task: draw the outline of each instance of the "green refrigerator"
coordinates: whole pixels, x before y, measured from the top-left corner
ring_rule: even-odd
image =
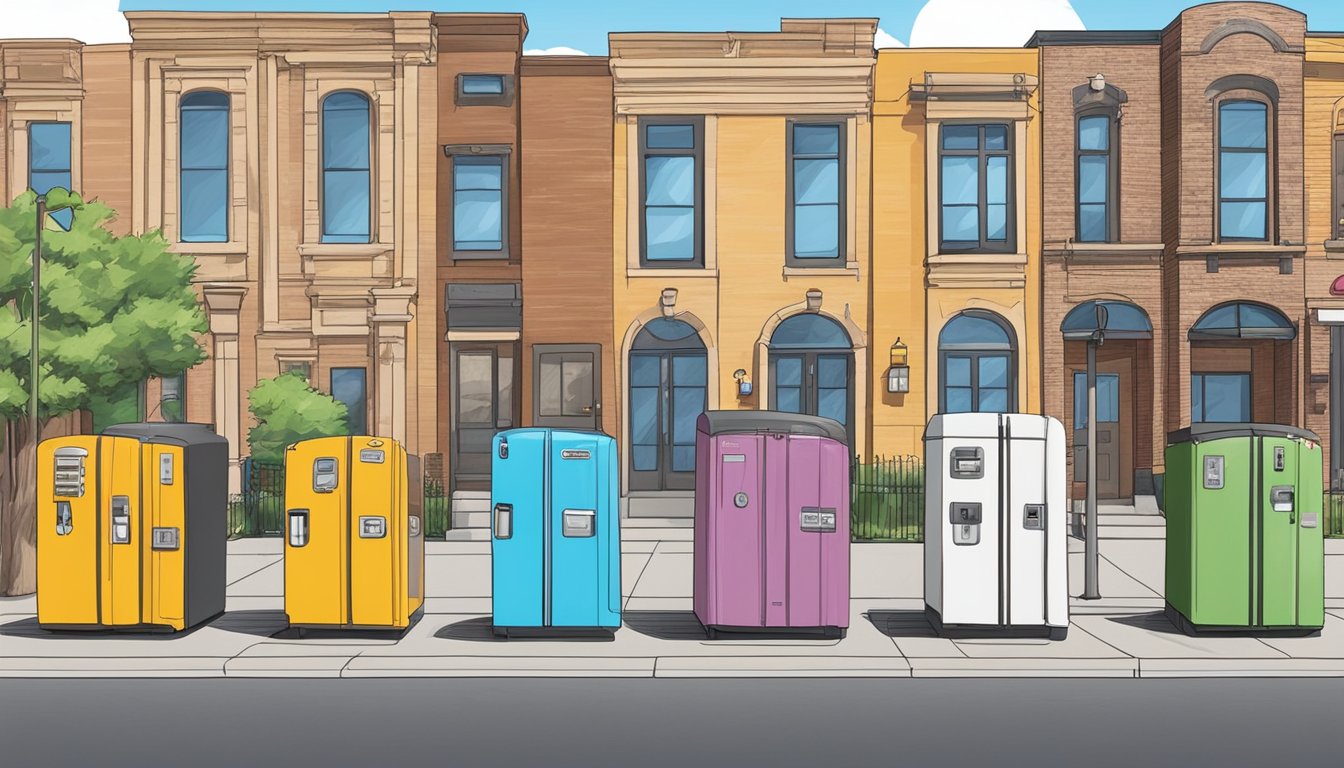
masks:
[[[1201,423],[1169,434],[1165,456],[1167,536],[1165,566],[1166,613],[1178,627],[1188,633],[1205,630],[1314,630],[1324,626],[1324,571],[1322,495],[1323,454],[1319,438],[1311,432],[1287,426],[1240,423]]]

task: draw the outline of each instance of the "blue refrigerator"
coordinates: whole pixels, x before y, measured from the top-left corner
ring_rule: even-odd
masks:
[[[495,634],[506,636],[513,630],[614,630],[620,626],[620,535],[619,530],[617,456],[614,438],[601,433],[524,427],[498,433],[492,443],[492,622]]]

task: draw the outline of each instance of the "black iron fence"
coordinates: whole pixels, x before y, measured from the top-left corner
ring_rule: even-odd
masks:
[[[1323,507],[1324,513],[1324,536],[1334,538],[1344,538],[1344,491],[1326,491]]]
[[[897,457],[875,457],[865,461],[855,458],[851,468],[851,537],[853,541],[874,542],[922,542],[924,534],[924,468],[921,458],[914,456]]]
[[[242,466],[242,492],[231,496],[228,505],[228,529],[230,538],[279,536],[283,534],[285,473],[283,465],[266,464],[244,459]],[[426,538],[442,539],[451,527],[450,499],[442,481],[427,474],[423,479],[423,509]]]

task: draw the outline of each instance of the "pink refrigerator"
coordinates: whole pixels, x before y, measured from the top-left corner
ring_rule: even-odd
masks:
[[[849,622],[850,458],[846,431],[838,422],[820,417],[765,411],[712,411],[700,415],[697,425],[694,549],[694,612],[712,638],[728,632],[779,630],[815,632],[832,637],[843,637]]]

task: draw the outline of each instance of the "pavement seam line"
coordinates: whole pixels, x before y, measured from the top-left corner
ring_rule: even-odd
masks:
[[[283,562],[283,555],[280,558],[245,575],[227,584],[226,587],[231,587],[239,583],[260,573],[265,570]]]
[[[634,598],[636,589],[645,572],[651,563],[653,558],[663,541],[655,541],[653,549],[651,550],[645,563],[631,588],[630,595],[626,597],[622,607],[623,612],[628,611],[629,602]]]
[[[1165,596],[1160,594],[1146,583],[1127,571],[1105,555],[1098,552],[1098,556],[1117,569],[1121,573],[1140,585],[1151,593],[1155,597],[1161,598]]]
[[[1132,659],[1138,659],[1139,657],[1129,653],[1110,643],[1094,633],[1087,630],[1083,627],[1079,625],[1071,618],[1070,621],[1070,626],[1086,634],[1121,654],[1123,656]]]

